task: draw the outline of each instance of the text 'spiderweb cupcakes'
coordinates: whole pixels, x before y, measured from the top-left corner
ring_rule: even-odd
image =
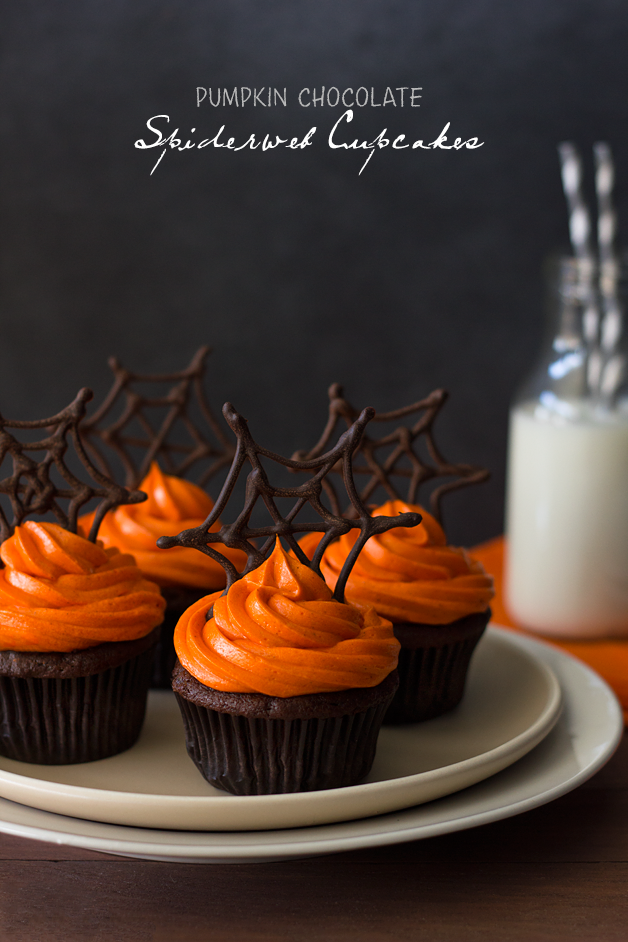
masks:
[[[394,519],[372,518],[358,499],[352,482],[350,457],[373,411],[366,410],[329,453],[314,461],[300,462],[278,456],[255,444],[244,420],[228,403],[222,412],[239,440],[229,477],[213,512],[201,528],[158,541],[160,546],[192,546],[219,559],[214,544],[221,542],[246,550],[248,563],[241,574],[223,557],[228,577],[228,592],[201,600],[184,613],[177,626],[174,640],[179,659],[172,682],[184,719],[188,752],[208,782],[241,795],[302,791],[356,784],[367,775],[373,761],[380,724],[397,686],[396,664],[399,647],[389,622],[369,608],[345,603],[342,592],[350,562],[338,582],[334,594],[321,578],[317,557],[311,563],[297,544],[295,532],[323,531],[321,552],[328,541],[350,529],[358,529],[360,543],[391,526],[414,526],[421,518],[413,512]],[[339,460],[345,466],[345,485],[357,514],[350,521],[327,510],[320,502],[323,478]],[[224,509],[245,461],[250,463],[244,508],[234,523],[215,532],[210,527]],[[292,487],[273,487],[260,457],[296,471],[308,471],[309,481]],[[262,497],[273,523],[255,528],[249,522],[257,498]],[[307,502],[320,516],[318,523],[297,522],[297,514]],[[292,501],[291,508],[282,514],[275,500],[280,497]],[[279,536],[289,544],[288,552],[280,545]]]
[[[68,408],[50,419],[27,423],[0,421],[15,473],[0,482],[0,494],[11,494],[15,516],[22,522],[10,525],[3,510],[0,515],[2,535],[0,585],[0,753],[13,759],[44,764],[65,764],[100,759],[128,748],[137,740],[143,721],[154,647],[165,604],[157,585],[145,579],[132,557],[98,544],[74,532],[78,506],[91,497],[101,497],[102,511],[121,500],[142,500],[142,495],[116,486],[90,464],[78,438],[78,424],[91,391],[84,389]],[[96,484],[95,488],[77,480],[63,462],[67,433],[71,433],[78,454]],[[47,429],[41,443],[20,444],[6,429],[23,427]],[[23,519],[28,514],[52,511],[65,525]],[[40,463],[22,458],[23,450],[46,452]],[[59,488],[50,477],[51,467],[66,479]],[[70,500],[68,514],[62,509],[61,500]]]

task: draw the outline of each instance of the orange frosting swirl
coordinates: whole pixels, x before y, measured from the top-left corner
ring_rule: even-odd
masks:
[[[421,513],[423,518],[418,526],[410,528],[395,528],[370,538],[362,550],[347,582],[345,596],[350,602],[373,606],[379,614],[398,623],[448,624],[469,614],[486,610],[494,594],[492,577],[487,574],[481,564],[471,559],[463,549],[448,546],[444,532],[434,517],[420,507],[394,499],[372,511],[373,516],[383,515],[390,516],[412,511]],[[352,530],[327,548],[321,564],[321,570],[328,584],[334,588],[344,562],[355,542],[359,531]],[[312,557],[320,538],[318,534],[309,534],[299,541],[305,552]]]
[[[377,686],[394,670],[397,664],[399,645],[393,634],[391,623],[377,615],[374,610],[337,602],[323,580],[291,554],[286,554],[278,541],[273,552],[261,566],[235,583],[226,595],[214,594],[198,601],[183,614],[176,627],[174,641],[179,660],[194,677],[206,686],[223,691],[284,697]],[[207,622],[206,615],[213,602],[213,616]]]
[[[5,568],[0,571],[0,650],[52,652],[68,652],[91,647],[106,642],[134,640],[145,636],[162,621],[165,604],[157,585],[146,580],[131,557],[95,544],[52,523],[26,521],[0,546],[0,555]]]
[[[226,580],[225,572],[219,563],[193,548],[176,547],[166,550],[158,549],[155,541],[161,536],[172,536],[202,524],[213,508],[213,501],[200,487],[188,481],[162,472],[157,463],[153,462],[149,472],[139,486],[149,497],[144,503],[123,505],[105,515],[99,529],[98,538],[107,547],[116,547],[124,552],[132,553],[138,566],[146,576],[163,586],[181,585],[192,588],[215,589],[224,587]],[[240,569],[246,562],[246,554],[221,546],[217,549]],[[80,518],[81,527],[87,534],[93,519],[93,513]],[[220,529],[217,522],[211,530]]]

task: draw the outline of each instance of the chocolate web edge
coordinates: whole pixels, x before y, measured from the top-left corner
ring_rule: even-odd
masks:
[[[412,426],[402,425],[380,438],[371,438],[365,434],[356,448],[356,453],[365,463],[361,465],[354,462],[353,473],[359,475],[371,475],[360,491],[360,499],[366,502],[380,485],[391,499],[402,500],[416,505],[421,486],[434,478],[457,476],[457,480],[446,482],[436,487],[430,496],[430,512],[440,524],[442,520],[441,502],[445,494],[488,480],[490,474],[487,468],[461,463],[453,463],[444,458],[434,439],[433,427],[439,414],[450,395],[445,389],[436,389],[421,400],[387,412],[375,412],[373,422],[392,422],[417,412],[421,413]],[[340,421],[344,420],[348,427],[359,413],[344,396],[344,387],[335,382],[328,388],[329,408],[327,423],[318,441],[309,451],[301,450],[294,453],[295,460],[315,457],[326,448]],[[412,447],[422,436],[425,441],[426,448],[433,465],[426,464]],[[326,491],[334,510],[340,514],[340,503],[333,484],[327,479]],[[409,479],[407,495],[404,499],[392,482],[391,477]],[[377,460],[376,450],[394,446],[383,462]],[[397,468],[396,463],[405,457],[409,460],[411,468]],[[341,469],[337,466],[333,471],[340,473]]]
[[[115,357],[110,357],[108,363],[114,375],[114,382],[100,405],[84,424],[87,447],[101,466],[111,476],[110,460],[107,455],[108,450],[122,463],[127,486],[136,488],[147,473],[153,460],[162,459],[165,472],[184,478],[195,463],[205,458],[211,462],[196,483],[202,487],[233,459],[234,448],[207,403],[203,386],[207,358],[212,349],[204,344],[197,349],[187,367],[176,372],[147,374],[132,371],[123,366]],[[138,392],[132,387],[141,383],[170,384],[170,388],[162,395],[148,396]],[[178,444],[168,440],[169,433],[178,422],[182,423],[192,440],[192,444]],[[188,409],[194,399],[204,421],[218,444],[213,443],[199,424],[192,419]],[[153,428],[143,410],[151,408],[168,410],[157,429]],[[125,396],[122,414],[102,428],[101,423],[120,401]],[[136,420],[146,437],[141,439],[125,432],[125,427]],[[144,455],[140,462],[130,452],[134,448],[144,448]],[[177,463],[176,458],[181,455],[182,459]]]
[[[372,517],[360,498],[352,475],[352,456],[368,423],[374,416],[373,408],[365,408],[341,436],[333,448],[321,455],[302,460],[280,456],[257,444],[252,437],[247,422],[230,403],[225,403],[222,413],[237,439],[233,461],[226,480],[212,511],[200,526],[183,531],[177,535],[160,537],[156,544],[163,549],[179,546],[198,549],[222,565],[227,575],[226,591],[239,579],[263,563],[270,554],[277,538],[284,539],[300,561],[322,578],[320,562],[328,545],[350,530],[360,528],[360,533],[341,571],[333,595],[337,601],[343,601],[346,582],[360,551],[370,537],[396,527],[418,526],[422,515],[412,512],[401,514],[396,517]],[[322,504],[321,495],[326,477],[338,461],[342,465],[345,488],[356,516],[352,519],[334,513]],[[233,524],[222,524],[219,530],[211,532],[211,527],[218,522],[231,496],[246,461],[252,466],[247,475],[244,507]],[[305,483],[292,487],[273,487],[261,460],[261,456],[293,471],[307,472],[311,475]],[[295,533],[324,532],[312,560],[308,559],[295,538]],[[230,560],[209,545],[217,543],[244,551],[248,558],[243,571],[239,572]],[[260,496],[274,523],[265,527],[249,527],[252,512]],[[321,524],[295,520],[296,516],[308,502],[321,519]],[[281,514],[274,498],[288,498],[295,501],[286,515]],[[261,548],[249,541],[265,538]]]
[[[147,495],[140,491],[123,487],[95,467],[85,449],[81,436],[80,424],[85,414],[86,404],[93,396],[92,391],[84,386],[69,405],[52,417],[39,420],[9,420],[0,415],[0,468],[8,456],[13,461],[13,474],[0,480],[0,493],[9,498],[14,519],[10,521],[0,505],[0,544],[12,535],[16,527],[32,514],[42,515],[52,512],[62,527],[76,534],[79,510],[90,500],[97,497],[103,498],[96,508],[93,522],[88,539],[94,543],[102,519],[109,510],[121,504],[138,503],[146,500]],[[63,460],[69,446],[69,437],[78,458],[94,482],[96,487],[77,478]],[[20,442],[7,429],[40,429],[47,429],[48,435],[36,441]],[[52,481],[50,474],[53,468],[70,487],[60,487]],[[46,451],[41,461],[35,461],[28,455],[29,451]],[[64,510],[58,500],[69,500],[68,511]]]

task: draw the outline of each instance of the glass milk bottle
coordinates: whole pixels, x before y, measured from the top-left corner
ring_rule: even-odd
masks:
[[[507,609],[519,625],[550,636],[578,638],[628,637],[628,392],[626,384],[625,326],[622,322],[620,269],[616,262],[607,263],[599,278],[591,259],[564,258],[559,261],[552,282],[551,325],[541,360],[514,403],[511,413],[507,494],[507,556],[505,589]]]

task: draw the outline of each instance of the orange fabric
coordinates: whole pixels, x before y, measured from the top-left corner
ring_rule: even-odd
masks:
[[[98,537],[106,547],[116,547],[123,552],[132,553],[138,566],[146,576],[163,586],[178,585],[211,590],[224,587],[226,580],[225,572],[218,562],[193,548],[175,547],[163,551],[155,545],[158,537],[176,535],[183,530],[201,525],[213,508],[213,502],[203,490],[191,482],[162,472],[154,461],[149,472],[138,487],[149,496],[144,503],[120,506],[106,515],[100,526]],[[215,547],[240,569],[246,564],[246,554],[220,545]],[[81,516],[79,522],[84,533],[89,533],[94,514]],[[218,523],[211,530],[219,529]]]
[[[226,595],[213,594],[202,599],[186,610],[176,626],[174,643],[180,662],[200,682],[217,690],[242,693],[256,692],[272,696],[287,697],[323,692],[372,687],[382,682],[397,666],[399,643],[394,636],[391,623],[377,615],[373,609],[334,601],[330,590],[322,580],[292,554],[287,554],[277,540],[274,551],[262,565],[235,583]],[[213,617],[206,622],[206,614],[213,602]]]
[[[448,624],[472,613],[486,611],[493,596],[492,580],[480,565],[461,549],[447,545],[445,533],[435,518],[421,507],[394,499],[373,510],[372,515],[396,516],[406,512],[419,512],[423,518],[417,526],[409,528],[398,527],[370,538],[362,550],[350,574],[345,592],[348,601],[373,607],[382,616],[396,622],[424,623],[437,625]],[[323,557],[321,571],[328,585],[334,588],[343,565],[358,537],[360,531],[353,529],[328,546]],[[311,559],[320,539],[318,532],[302,537],[299,543]]]
[[[146,580],[131,557],[93,543],[52,523],[25,521],[0,548],[0,556],[5,567],[0,572],[0,650],[62,652],[84,649],[108,641],[134,640],[147,634],[162,621],[165,604],[157,585]]]
[[[603,677],[615,692],[623,707],[625,717],[628,722],[628,640],[589,641],[573,640],[566,641],[544,637],[546,642],[564,650],[584,661]],[[506,626],[533,637],[543,637],[519,628],[510,617],[506,609],[503,594],[503,570],[506,545],[503,537],[499,537],[473,548],[470,552],[494,578],[496,595],[491,605],[494,621],[498,624]]]

